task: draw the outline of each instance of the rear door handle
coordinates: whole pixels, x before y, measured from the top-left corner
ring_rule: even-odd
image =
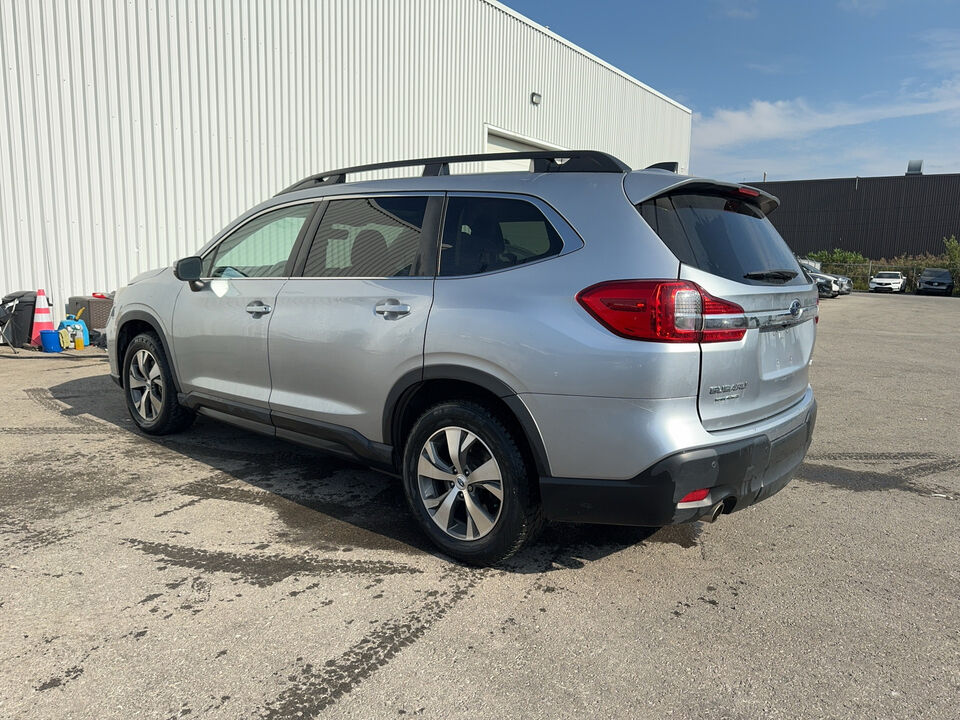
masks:
[[[393,299],[380,303],[375,306],[375,312],[386,319],[390,319],[409,314],[411,310],[410,306],[405,304],[401,304],[398,300]]]
[[[251,303],[246,306],[246,312],[247,312],[254,316],[266,314],[272,312],[272,307],[263,303],[264,302],[258,300]]]

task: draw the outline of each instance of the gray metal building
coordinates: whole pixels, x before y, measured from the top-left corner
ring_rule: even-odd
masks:
[[[684,173],[689,164],[691,111],[494,0],[180,0],[68,2],[6,0],[0,4],[0,205],[0,292],[43,287],[54,296],[59,311],[68,295],[115,289],[136,273],[192,253],[240,212],[307,174],[349,165],[414,157],[520,149],[590,148],[612,152],[636,168],[672,159]]]
[[[960,234],[960,174],[923,175],[911,174],[903,176],[830,179],[757,183],[752,184],[779,197],[782,206],[770,216],[771,221],[795,252],[802,255],[813,251],[837,248],[859,252],[870,259],[891,258],[904,254],[915,255],[925,253],[940,254],[944,252],[943,238]]]

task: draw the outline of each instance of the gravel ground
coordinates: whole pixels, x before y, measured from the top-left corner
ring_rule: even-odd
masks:
[[[47,356],[0,347],[0,718],[392,718],[412,715],[434,718],[701,718],[957,718],[960,683],[960,301],[940,298],[856,295],[824,302],[812,379],[821,406],[815,441],[798,478],[771,500],[708,525],[699,523],[660,530],[557,525],[505,567],[477,571],[453,564],[427,547],[406,513],[397,481],[339,460],[202,419],[185,435],[151,440],[136,433],[98,350]]]

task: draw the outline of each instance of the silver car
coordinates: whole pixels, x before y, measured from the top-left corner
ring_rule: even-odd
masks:
[[[784,487],[806,453],[815,423],[816,403],[807,379],[818,315],[817,291],[766,217],[779,202],[761,190],[653,169],[634,171],[610,155],[589,150],[420,159],[333,171],[307,178],[246,213],[188,259],[142,275],[118,292],[107,330],[111,375],[123,389],[131,417],[145,434],[183,431],[198,413],[263,433],[343,454],[400,476],[413,517],[434,543],[451,556],[476,564],[496,563],[522,547],[546,520],[653,526],[717,518],[765,499]],[[531,159],[531,171],[449,175],[449,164],[496,159]],[[353,171],[424,165],[423,177],[345,182]]]

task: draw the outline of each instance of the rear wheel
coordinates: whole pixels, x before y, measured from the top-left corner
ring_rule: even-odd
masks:
[[[123,362],[124,393],[128,410],[132,419],[143,432],[153,435],[171,434],[187,428],[195,420],[195,413],[179,404],[171,369],[159,339],[151,333],[142,333],[134,338],[127,347]]]
[[[406,443],[403,466],[404,490],[411,509],[420,527],[444,553],[477,566],[492,564],[511,556],[535,535],[542,525],[542,513],[532,490],[533,474],[519,448],[518,440],[497,415],[488,408],[472,402],[448,402],[430,408],[416,422]]]

